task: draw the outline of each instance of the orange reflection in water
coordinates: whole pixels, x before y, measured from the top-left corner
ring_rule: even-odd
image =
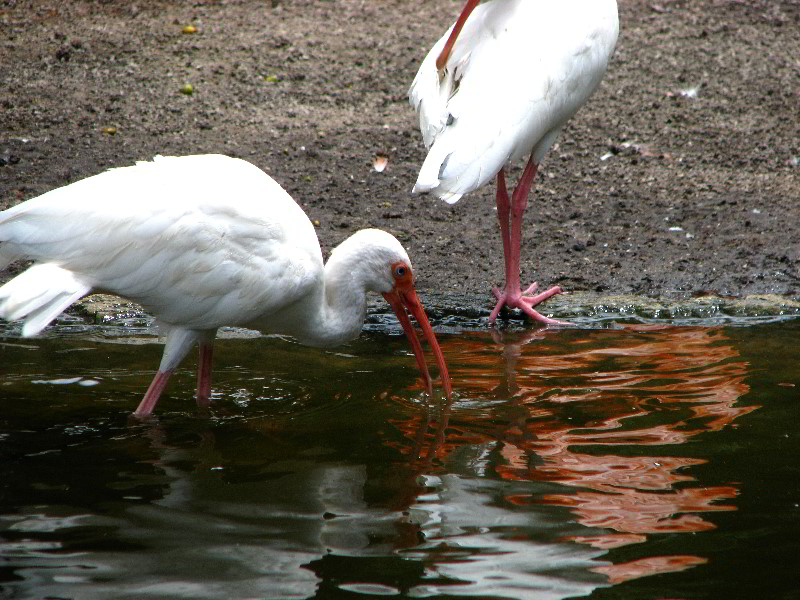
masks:
[[[489,468],[502,479],[557,482],[577,489],[572,493],[506,498],[511,503],[548,503],[570,507],[581,524],[610,532],[572,538],[602,549],[645,541],[647,534],[704,531],[715,527],[700,514],[736,508],[727,502],[738,494],[735,485],[701,486],[687,470],[708,461],[701,458],[662,455],[663,447],[685,444],[703,434],[720,430],[757,407],[737,405],[738,399],[750,389],[744,381],[748,367],[720,328],[628,325],[619,330],[574,331],[544,330],[514,335],[492,334],[494,343],[487,343],[487,334],[463,334],[443,341],[458,399],[455,405],[443,408],[433,423],[416,416],[395,424],[412,443],[399,450],[428,459],[448,460],[457,448],[490,444],[494,449]],[[609,574],[611,580],[686,568],[704,559],[693,557],[658,557]]]
[[[604,574],[608,577],[609,583],[616,584],[633,579],[649,575],[653,575],[670,572],[682,571],[707,562],[707,560],[699,557],[681,555],[679,556],[657,557],[650,557],[619,564],[592,568],[592,571]]]

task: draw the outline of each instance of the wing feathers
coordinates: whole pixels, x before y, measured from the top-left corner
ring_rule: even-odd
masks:
[[[30,331],[38,330],[76,299],[95,288],[122,295],[141,304],[163,322],[199,329],[210,329],[239,320],[267,314],[302,295],[322,277],[323,261],[313,225],[292,198],[264,172],[245,161],[217,155],[177,157],[158,157],[155,161],[114,169],[55,190],[0,213],[0,264],[19,258],[29,258],[42,263],[6,284],[1,317],[12,318],[28,315],[31,320]],[[48,288],[48,268],[53,287]]]
[[[0,289],[0,317],[10,321],[24,318],[23,335],[27,337],[38,333],[72,303],[89,292],[92,286],[81,281],[72,273],[53,264],[39,264],[31,267],[4,285]]]
[[[486,183],[509,162],[535,153],[535,160],[540,160],[564,124],[590,96],[599,83],[615,45],[618,31],[616,2],[612,0],[490,0],[479,5],[468,18],[450,56],[441,81],[434,63],[450,31],[440,39],[423,61],[409,92],[411,103],[419,113],[421,130],[428,152],[414,190],[420,192],[429,191],[446,200],[453,201]]]

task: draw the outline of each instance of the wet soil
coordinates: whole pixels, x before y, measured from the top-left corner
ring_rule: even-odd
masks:
[[[104,0],[0,0],[0,208],[98,172],[161,154],[223,153],[244,158],[266,170],[292,194],[315,223],[325,251],[357,229],[369,226],[390,230],[405,244],[415,264],[420,290],[489,305],[489,287],[502,283],[502,252],[494,208],[493,184],[450,206],[431,197],[409,194],[425,152],[406,93],[423,55],[460,11],[461,0],[389,0],[178,2]],[[800,283],[800,0],[620,0],[621,34],[614,60],[599,91],[571,122],[544,161],[526,219],[522,280],[604,295],[632,294],[660,298],[710,294],[737,296],[769,293],[797,297]],[[387,168],[379,174],[372,167],[375,154],[388,155]]]

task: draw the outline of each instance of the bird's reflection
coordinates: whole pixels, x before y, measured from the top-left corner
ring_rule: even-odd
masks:
[[[748,367],[720,328],[627,325],[625,335],[601,330],[583,336],[547,330],[509,334],[492,332],[493,345],[486,345],[485,335],[462,335],[448,340],[446,349],[459,396],[451,412],[446,436],[423,436],[429,447],[420,449],[422,424],[416,416],[392,423],[414,442],[412,453],[438,457],[430,472],[438,474],[458,470],[505,481],[558,484],[557,490],[543,493],[537,488],[505,497],[505,502],[526,507],[549,505],[567,507],[587,530],[569,538],[602,550],[645,541],[653,534],[701,532],[715,527],[704,515],[711,512],[735,510],[736,485],[704,485],[691,474],[691,469],[708,461],[702,456],[670,455],[667,448],[688,443],[703,434],[721,430],[757,407],[739,405],[738,400],[750,389],[745,382]],[[622,564],[605,573],[614,580],[682,568],[703,562],[703,557],[667,557],[638,561],[627,572]]]

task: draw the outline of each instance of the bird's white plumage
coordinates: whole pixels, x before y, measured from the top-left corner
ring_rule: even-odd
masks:
[[[441,80],[435,64],[449,31],[434,45],[423,62],[410,88],[409,100],[419,114],[420,126],[428,152],[414,187],[415,192],[431,192],[451,203],[491,180],[507,163],[532,154],[537,164],[556,138],[562,127],[596,89],[605,71],[616,42],[619,27],[616,0],[491,0],[476,7],[467,20],[448,59]]]
[[[303,296],[322,278],[323,260],[313,226],[294,200],[264,172],[245,161],[217,155],[181,157],[157,157],[152,161],[115,169],[57,189],[2,213],[0,220],[0,260],[24,256],[43,263],[27,273],[25,280],[16,280],[0,294],[12,319],[20,315],[8,305],[21,303],[21,289],[28,288],[27,304],[54,294],[61,309],[94,287],[136,300],[164,323],[191,329],[215,329],[222,325],[244,324],[264,314],[270,314]],[[38,322],[24,333],[34,334],[47,323]]]

